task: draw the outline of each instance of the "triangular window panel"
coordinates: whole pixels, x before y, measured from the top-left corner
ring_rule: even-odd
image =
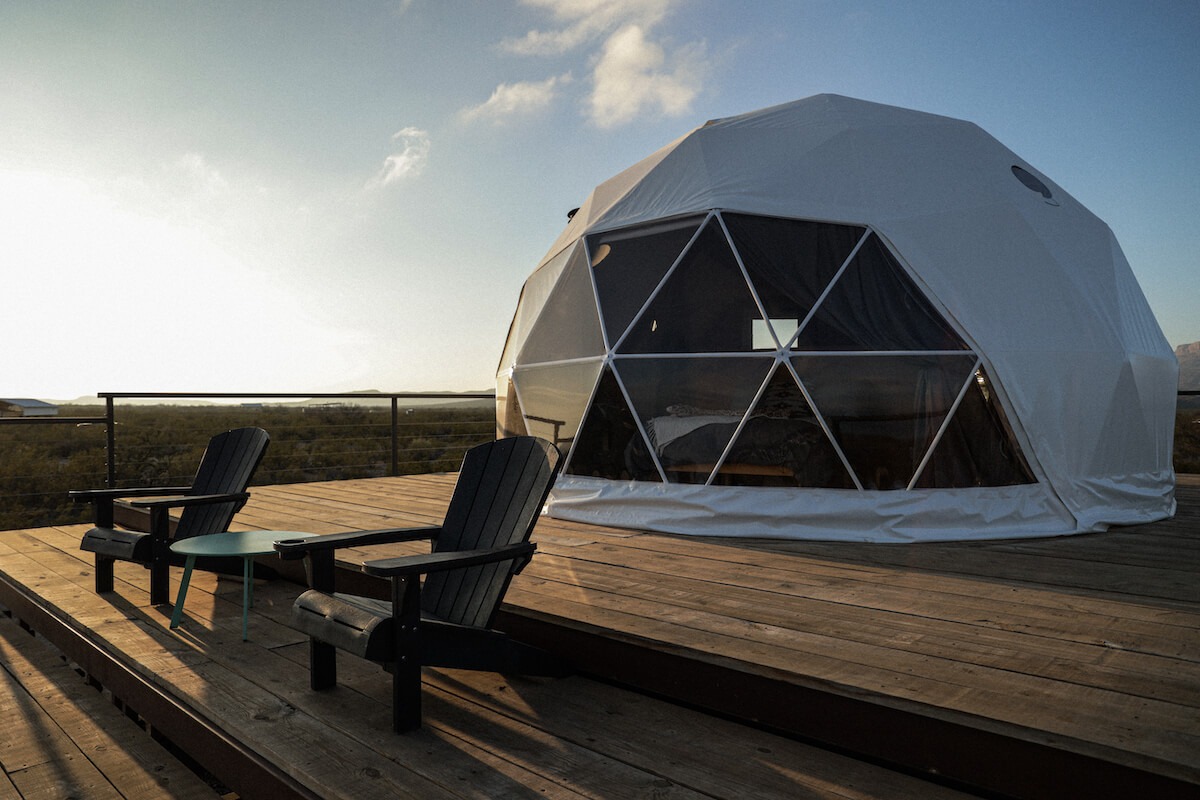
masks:
[[[519,399],[512,379],[506,375],[501,375],[497,381],[496,399],[497,425],[496,439],[528,435],[521,411]]]
[[[651,358],[617,359],[616,368],[628,392],[634,410],[646,430],[653,453],[671,482],[705,484],[774,363],[773,358],[754,357],[742,358],[697,358]],[[653,463],[648,452],[634,454]]]
[[[723,485],[806,487],[854,489],[854,483],[789,370],[781,365],[776,371],[736,439],[714,481]]]
[[[794,349],[814,351],[871,351],[966,350],[967,346],[910,279],[876,235],[871,234],[821,303],[813,317],[800,334]]]
[[[603,355],[605,349],[591,283],[583,248],[576,248],[541,310],[517,358],[518,365]]]
[[[529,434],[551,441],[566,454],[576,435],[603,362],[596,360],[555,365],[517,368],[513,376],[526,429]]]
[[[755,327],[763,324],[762,315],[720,226],[714,218],[705,228],[673,272],[667,277],[658,293],[633,324],[625,340],[617,349],[622,353],[694,353],[750,351],[753,347]]]
[[[635,460],[634,454],[648,452],[633,416],[611,369],[605,368],[602,374],[590,407],[576,437],[574,450],[564,470],[567,474],[616,480],[635,480],[661,483],[661,476],[651,460],[644,457]]]
[[[863,227],[739,214],[726,213],[722,215],[731,237],[769,318],[785,344],[795,331],[796,325],[805,319],[865,232]],[[791,320],[790,328],[775,321]]]
[[[956,355],[902,356],[816,356],[792,358],[793,366],[864,489],[893,490],[906,489],[977,361],[972,354]]]
[[[565,268],[575,248],[568,248],[537,270],[525,281],[497,372],[512,368],[518,351],[523,345]]]
[[[588,236],[587,243],[602,315],[610,344],[615,344],[696,232],[704,218],[693,218]]]
[[[984,370],[980,369],[972,375],[964,397],[915,484],[916,488],[958,488],[1012,485],[1034,483],[1035,479],[1013,435],[1005,415]]]

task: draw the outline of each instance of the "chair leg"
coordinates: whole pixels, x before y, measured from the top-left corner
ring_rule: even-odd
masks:
[[[332,645],[310,637],[309,659],[310,663],[310,689],[317,691],[332,688],[337,684],[336,648]],[[335,574],[333,551],[316,551],[305,556],[304,563],[309,586],[314,589],[332,594],[335,588]]]
[[[150,565],[150,604],[157,605],[170,603],[169,590],[169,562],[165,559],[156,559]]]
[[[95,591],[98,593],[106,593],[114,591],[114,559],[97,554],[95,557]]]
[[[393,601],[393,623],[396,627],[395,636],[396,650],[393,674],[393,729],[397,734],[421,728],[421,693],[420,606],[420,581],[418,575],[404,580],[392,579]]]
[[[150,527],[151,531],[150,574],[150,604],[155,605],[170,603],[169,593],[170,568],[169,516],[167,508],[154,508],[151,512]]]
[[[393,675],[393,730],[397,733],[403,733],[419,729],[422,723],[421,702],[421,672],[419,663],[412,657],[408,657],[405,662],[396,663]]]
[[[310,687],[314,690],[322,690],[334,687],[337,681],[336,666],[336,648],[332,645],[310,637]]]

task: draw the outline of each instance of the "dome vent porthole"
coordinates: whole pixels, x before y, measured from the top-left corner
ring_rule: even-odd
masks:
[[[1058,201],[1054,198],[1048,187],[1038,178],[1030,172],[1019,166],[1013,165],[1011,168],[1013,175],[1028,189],[1041,195],[1047,204],[1055,206],[1059,205]]]

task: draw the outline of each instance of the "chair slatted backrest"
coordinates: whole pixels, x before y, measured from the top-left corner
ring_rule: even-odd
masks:
[[[434,548],[436,552],[482,549],[520,543],[528,540],[559,470],[560,453],[554,445],[534,437],[523,436],[502,439],[472,448],[465,456],[440,534]],[[524,559],[429,574],[422,589],[422,609],[445,621],[479,627],[489,627],[511,578],[524,564]]]
[[[244,492],[262,460],[269,443],[269,436],[266,431],[254,426],[227,431],[212,438],[205,450],[188,496]],[[230,502],[184,508],[173,539],[179,539],[225,531],[231,523],[234,516],[244,503]]]

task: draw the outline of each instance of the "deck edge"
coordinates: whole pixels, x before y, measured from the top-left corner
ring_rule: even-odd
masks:
[[[113,655],[75,629],[71,622],[32,596],[0,568],[0,601],[11,610],[14,616],[45,638],[84,670],[91,680],[107,688],[163,735],[231,789],[246,797],[294,798],[298,800],[321,800],[320,796],[298,781],[290,774],[228,734],[215,723],[145,679]]]
[[[575,624],[566,625],[549,616],[502,608],[496,623],[513,637],[569,659],[581,673],[867,760],[897,771],[965,790],[1033,800],[1146,796],[1166,800],[1195,798],[1198,786],[1185,780],[1088,755],[878,703],[757,675],[625,637]]]

